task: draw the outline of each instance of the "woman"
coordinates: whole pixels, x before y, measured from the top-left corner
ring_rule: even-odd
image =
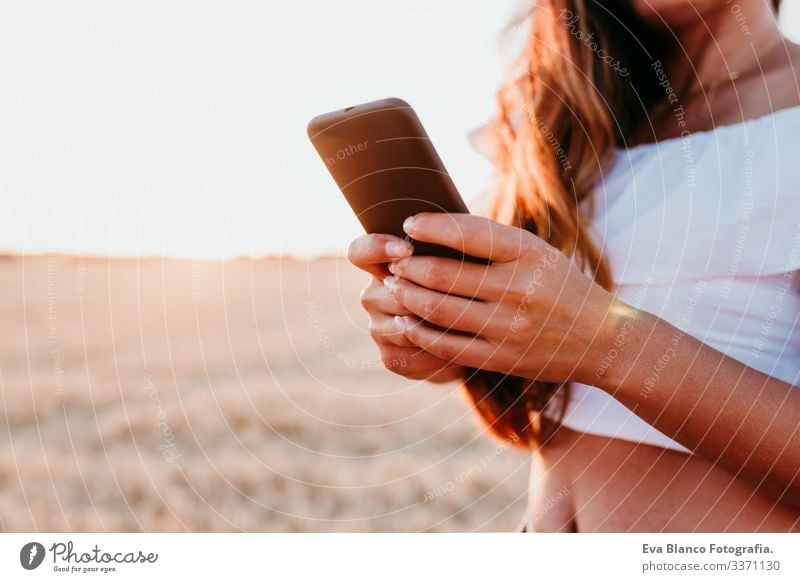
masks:
[[[790,531],[800,529],[800,370],[800,157],[800,47],[783,40],[776,24],[777,3],[759,0],[632,0],[614,6],[592,0],[540,0],[532,13],[530,38],[514,72],[499,93],[499,114],[493,126],[498,180],[492,219],[473,216],[422,214],[408,220],[405,229],[412,239],[443,244],[492,261],[489,266],[413,255],[413,247],[400,239],[376,234],[359,238],[351,247],[350,260],[375,276],[361,297],[384,362],[407,361],[396,373],[440,383],[462,378],[477,410],[494,434],[533,451],[527,531]]]

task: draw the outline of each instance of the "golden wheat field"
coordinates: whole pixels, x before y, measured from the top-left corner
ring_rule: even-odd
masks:
[[[0,258],[2,333],[0,340],[0,530],[9,531],[467,531],[512,529],[519,522],[526,502],[528,456],[491,440],[474,417],[457,386],[436,386],[408,381],[381,368],[357,299],[366,277],[341,259],[292,260],[278,259],[202,262],[161,259],[103,259],[43,255]]]

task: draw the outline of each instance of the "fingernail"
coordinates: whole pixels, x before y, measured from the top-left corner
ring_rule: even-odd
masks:
[[[383,282],[386,288],[391,292],[395,292],[397,289],[397,277],[392,276],[384,278]]]
[[[403,316],[395,316],[394,320],[399,331],[403,332],[407,330],[408,326],[406,318]]]
[[[394,257],[401,258],[412,255],[413,250],[411,245],[406,242],[402,241],[389,241],[386,245],[386,251],[387,255]]]
[[[411,217],[406,218],[403,224],[403,228],[406,233],[411,234],[412,234],[411,230],[413,229],[415,221],[415,217],[413,216],[409,216]]]
[[[390,262],[389,264],[388,262],[387,268],[392,274],[396,274],[396,263],[394,262]]]

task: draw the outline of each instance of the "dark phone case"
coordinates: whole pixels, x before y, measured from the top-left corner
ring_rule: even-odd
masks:
[[[469,213],[467,208],[413,109],[402,99],[388,98],[321,115],[313,119],[308,125],[309,138],[367,233],[383,233],[407,238],[401,226],[407,217],[422,212]],[[413,241],[415,254],[440,256],[484,262],[449,248]]]

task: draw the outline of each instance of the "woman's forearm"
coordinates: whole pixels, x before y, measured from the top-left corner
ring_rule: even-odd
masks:
[[[591,360],[611,362],[606,368],[596,368],[593,378],[584,379],[608,392],[656,428],[696,453],[718,464],[760,490],[783,501],[800,507],[800,391],[786,383],[770,377],[706,345],[653,315],[630,308],[620,303],[609,314],[607,330]]]

